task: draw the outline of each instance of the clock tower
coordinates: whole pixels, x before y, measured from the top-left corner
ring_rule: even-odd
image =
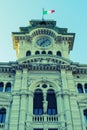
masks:
[[[19,130],[30,130],[58,130],[63,129],[72,130],[72,125],[68,125],[68,123],[72,124],[69,102],[68,88],[66,78],[66,72],[64,66],[65,64],[66,66],[70,64],[69,54],[73,47],[74,38],[75,34],[73,33],[68,33],[68,32],[67,28],[60,28],[56,26],[56,21],[51,21],[31,20],[29,26],[25,27],[20,27],[20,32],[14,32],[12,33],[13,41],[13,46],[16,51],[17,59],[18,64],[22,66],[22,70],[21,71],[17,71],[18,76],[22,76],[24,82],[22,87],[20,86],[20,82],[19,84],[15,84],[15,90],[21,90],[24,94],[21,95],[21,100],[20,117],[19,121],[20,123]],[[66,112],[66,118],[64,115]]]
[[[67,32],[67,28],[62,28],[56,27],[56,21],[45,21],[35,20],[31,20],[30,22],[30,26],[24,27],[20,27],[20,32],[14,32],[12,33],[13,39],[13,44],[14,48],[16,51],[17,59],[19,60],[23,59],[27,56],[36,56],[36,55],[40,57],[44,54],[45,57],[50,57],[48,56],[57,57],[55,58],[61,57],[66,59],[69,60],[69,54],[73,47],[73,43],[75,34],[73,33],[69,33]],[[26,57],[28,58],[30,57]]]
[[[20,27],[20,32],[13,32],[12,35],[13,43],[13,47],[16,51],[17,60],[14,62],[4,63],[0,63],[0,130],[87,130],[87,72],[87,65],[82,65],[75,63],[71,61],[69,56],[70,52],[73,48],[75,33],[70,33],[67,28],[61,28],[56,25],[56,21],[50,20],[31,20],[28,26],[24,27]]]

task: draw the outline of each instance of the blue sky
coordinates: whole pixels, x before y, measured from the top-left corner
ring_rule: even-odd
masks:
[[[87,10],[87,0],[46,0],[5,0],[0,0],[0,62],[16,61],[16,57],[15,50],[13,50],[12,36],[11,33],[14,32],[19,31],[19,27],[22,26],[26,26],[29,24],[29,20],[34,19],[42,19],[42,8],[49,10],[54,9],[56,12],[52,14],[46,15],[45,14],[45,19],[52,19],[57,21],[57,26],[62,27],[68,28],[68,31],[71,32],[76,33],[74,44],[73,51],[71,51],[70,56],[71,60],[75,62],[78,62],[83,64],[87,64],[87,18],[86,14]]]

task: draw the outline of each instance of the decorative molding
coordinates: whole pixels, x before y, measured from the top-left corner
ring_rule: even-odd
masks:
[[[0,92],[0,102],[11,102],[12,100],[12,94],[10,93],[6,93],[2,92],[1,94]]]
[[[55,39],[56,38],[56,34],[51,30],[46,28],[41,28],[43,29],[38,28],[40,29],[36,29],[31,35],[32,38],[38,35],[43,35],[41,34],[46,35],[53,37]]]

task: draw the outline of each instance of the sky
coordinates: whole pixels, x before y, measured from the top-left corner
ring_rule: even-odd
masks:
[[[77,62],[81,64],[87,64],[87,13],[87,0],[0,0],[0,62],[3,62],[16,61],[16,54],[14,49],[13,48],[12,36],[12,32],[16,32],[19,31],[19,27],[24,27],[29,25],[29,21],[33,19],[42,19],[42,8],[44,8],[46,10],[51,10],[51,9],[55,10],[55,13],[46,15],[44,19],[51,19],[57,21],[57,26],[63,28],[68,28],[68,32],[76,33],[75,34],[75,39],[73,49],[70,53],[70,58],[73,62]]]

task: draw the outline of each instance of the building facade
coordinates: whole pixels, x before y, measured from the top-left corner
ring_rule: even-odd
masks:
[[[13,46],[16,51],[17,60],[13,62],[4,63],[0,62],[0,130],[87,130],[87,65],[84,65],[77,63],[71,61],[69,56],[70,52],[73,48],[75,33],[69,33],[67,28],[60,28],[56,26],[56,21],[44,20],[45,21],[39,20],[31,20],[29,26],[24,27],[20,27],[20,31],[12,33],[13,42]]]

